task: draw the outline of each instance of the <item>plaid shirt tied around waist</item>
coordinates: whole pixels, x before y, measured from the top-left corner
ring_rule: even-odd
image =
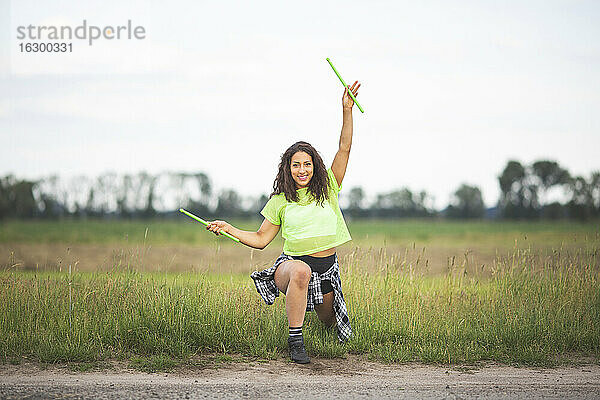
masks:
[[[329,280],[332,285],[334,294],[333,309],[336,317],[338,337],[341,342],[345,342],[350,338],[352,331],[350,323],[346,304],[343,296],[340,277],[338,259],[336,254],[334,263],[327,271],[320,275],[316,272],[312,272],[308,288],[307,303],[306,311],[313,311],[316,304],[323,304],[323,296],[321,288],[321,280]],[[283,261],[294,260],[291,256],[282,253],[277,259],[272,267],[266,269],[261,271],[255,271],[250,275],[254,282],[258,292],[267,305],[272,305],[279,294],[279,290],[276,285],[274,279],[276,269]]]

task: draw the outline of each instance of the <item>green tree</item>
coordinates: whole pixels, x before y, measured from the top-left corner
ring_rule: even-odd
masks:
[[[0,178],[0,220],[9,216],[10,211],[9,190],[10,183],[9,182],[10,178],[11,177],[8,176]]]
[[[583,176],[577,176],[572,179],[570,183],[569,188],[571,194],[571,198],[567,205],[569,217],[581,220],[586,220],[592,217],[594,213],[593,202],[593,196],[591,186]]]
[[[244,214],[242,206],[242,199],[235,190],[231,189],[227,189],[220,192],[217,201],[217,206],[215,211],[215,215],[219,218],[233,218],[242,216]]]
[[[501,196],[499,202],[499,207],[504,218],[533,218],[537,216],[538,212],[538,201],[537,194],[538,190],[536,185],[528,179],[528,175],[524,166],[519,162],[514,160],[510,160],[498,178],[501,191]]]
[[[483,218],[485,211],[485,206],[482,198],[482,194],[479,188],[475,186],[471,186],[463,183],[454,193],[451,199],[451,201],[446,211],[446,215],[451,218]]]
[[[580,175],[570,180],[569,189],[571,198],[567,205],[569,217],[581,220],[587,220],[600,217],[600,171],[595,171],[590,176],[589,181]]]
[[[117,212],[120,217],[130,217],[132,213],[128,203],[130,202],[130,194],[133,189],[133,184],[131,175],[125,174],[120,181],[120,185],[118,185],[117,198],[116,202],[117,204]]]
[[[344,210],[350,217],[359,217],[363,216],[364,212],[364,208],[365,194],[364,190],[360,187],[354,187],[349,190],[348,196],[348,207]]]
[[[590,188],[592,204],[594,209],[594,216],[599,218],[600,214],[600,171],[596,171],[591,174],[590,184],[591,188]]]
[[[28,181],[22,180],[24,181],[17,181],[11,188],[12,193],[11,193],[9,198],[13,204],[14,212],[14,216],[18,218],[31,218],[37,215],[38,211],[37,203],[34,197],[33,193],[36,182]]]
[[[556,185],[567,184],[570,179],[570,175],[568,171],[559,166],[559,165],[556,161],[541,160],[533,163],[532,168],[533,172],[540,180],[542,188],[547,190]]]
[[[425,190],[418,193],[414,193],[407,188],[402,188],[388,193],[378,194],[375,203],[373,207],[373,211],[376,216],[383,217],[419,217],[432,215],[433,211],[429,209],[428,204],[431,198]]]
[[[146,200],[142,210],[141,211],[141,215],[145,218],[150,218],[156,216],[156,211],[154,206],[155,198],[155,193],[157,181],[158,177],[144,173],[139,174],[140,182],[140,192],[145,193]]]
[[[548,203],[548,194],[554,187],[567,186],[571,179],[569,172],[561,167],[556,161],[543,160],[532,163],[532,172],[533,178],[536,182],[536,186],[538,189],[538,197],[541,209],[541,214],[543,218],[549,218],[554,219],[562,217],[566,215],[563,205],[557,202]]]

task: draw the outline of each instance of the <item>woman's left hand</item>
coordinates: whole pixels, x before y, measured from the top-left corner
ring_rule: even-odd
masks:
[[[348,94],[348,90],[349,89],[345,88],[342,100],[344,110],[345,109],[352,109],[353,105],[354,105],[354,101],[350,95]],[[349,88],[352,92],[352,94],[356,97],[358,93],[358,88],[362,85],[356,81],[355,81],[353,85]]]

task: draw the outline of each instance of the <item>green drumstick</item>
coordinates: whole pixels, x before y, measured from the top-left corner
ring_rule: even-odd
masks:
[[[189,212],[182,208],[180,208],[179,211],[184,214],[193,219],[205,225],[206,227],[208,224],[208,222],[197,216]],[[240,241],[239,239],[233,236],[226,232],[221,232],[223,235],[239,243]]]
[[[347,88],[349,94],[352,98],[358,107],[361,112],[364,113],[364,111],[350,89],[350,88],[344,81],[338,72],[333,65],[329,58],[326,58],[326,59],[343,85],[343,86]]]

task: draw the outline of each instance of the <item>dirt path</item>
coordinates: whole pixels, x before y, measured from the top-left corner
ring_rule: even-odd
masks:
[[[416,364],[402,365],[388,365],[370,362],[353,357],[343,360],[315,360],[307,366],[297,365],[284,361],[234,363],[221,368],[185,369],[170,373],[148,374],[133,371],[117,365],[105,371],[82,373],[71,372],[66,367],[53,367],[42,369],[35,365],[0,365],[0,398],[56,399],[61,398],[288,398],[300,399],[327,398],[473,398],[600,398],[600,365],[590,365],[544,369],[518,368],[491,364],[477,369],[458,367],[429,366]]]

